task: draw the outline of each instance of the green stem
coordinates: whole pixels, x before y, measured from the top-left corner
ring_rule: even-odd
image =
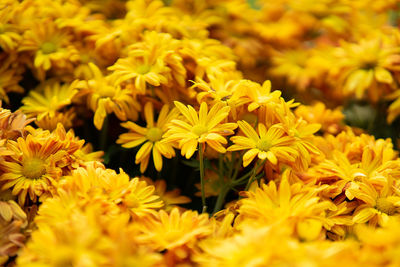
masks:
[[[203,146],[205,146],[201,143],[199,143],[199,155],[200,173],[201,190],[202,206],[202,213],[205,213],[207,210],[205,195],[205,191],[204,176],[204,167],[203,150]]]
[[[235,181],[238,175],[240,169],[242,165],[243,160],[242,157],[241,152],[239,155],[239,159],[238,163],[234,164],[237,166],[235,166],[235,170],[233,176],[231,180],[234,181]]]
[[[226,196],[229,191],[229,187],[223,187],[221,190],[221,191],[218,196],[213,212],[213,214],[214,214],[220,210],[221,210],[222,207],[224,203]]]
[[[250,186],[254,180],[257,174],[259,168],[264,165],[264,164],[266,160],[262,160],[264,161],[257,161],[256,165],[253,170],[251,177],[249,179],[247,184],[245,188],[245,191],[249,191],[247,190],[251,187]]]

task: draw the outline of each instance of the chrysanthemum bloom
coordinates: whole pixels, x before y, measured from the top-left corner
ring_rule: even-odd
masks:
[[[144,223],[140,226],[143,232],[137,239],[159,251],[168,250],[173,250],[183,246],[188,246],[190,247],[201,239],[211,234],[211,226],[207,214],[199,214],[195,211],[187,211],[180,213],[178,209],[174,208],[169,214],[163,210],[159,211],[155,220],[154,219],[142,222]]]
[[[301,117],[309,123],[316,123],[321,124],[321,130],[328,133],[333,134],[337,134],[344,127],[342,122],[344,118],[344,114],[342,112],[340,106],[334,109],[330,109],[326,108],[325,104],[321,102],[317,102],[310,106],[305,105],[301,105],[295,109],[295,113],[297,117]]]
[[[71,87],[79,89],[79,93],[74,97],[78,101],[86,100],[88,108],[95,112],[93,120],[96,127],[99,131],[102,127],[107,114],[113,113],[121,120],[128,120],[126,119],[136,120],[138,116],[138,110],[140,110],[140,106],[136,100],[136,98],[132,95],[130,90],[121,88],[120,86],[114,86],[112,78],[109,76],[104,76],[99,67],[92,63],[88,63],[89,67],[93,74],[94,78],[87,81],[77,80],[71,84]]]
[[[208,103],[213,104],[219,102],[226,103],[231,109],[232,116],[235,120],[237,116],[237,109],[244,104],[248,102],[248,98],[242,97],[248,93],[241,89],[241,85],[247,81],[245,80],[237,80],[237,77],[229,73],[225,74],[227,75],[211,76],[211,75],[207,78],[210,80],[207,84],[203,79],[197,78],[193,85],[189,88],[192,89],[202,90],[199,92],[189,92],[196,95],[198,103],[205,101]]]
[[[298,153],[298,157],[296,157],[295,168],[301,170],[306,170],[310,164],[312,159],[314,155],[320,155],[320,151],[313,143],[313,138],[315,133],[320,129],[321,125],[308,123],[301,118],[297,120],[294,115],[291,113],[286,116],[283,119],[282,127],[286,133],[290,136],[294,138],[294,142],[293,146]]]
[[[17,46],[22,39],[19,30],[18,25],[12,21],[14,14],[19,3],[10,1],[4,8],[0,8],[0,46],[4,51],[9,52],[16,49]]]
[[[356,184],[352,184],[348,190],[351,195],[350,200],[357,199],[361,200],[363,203],[358,206],[354,212],[353,219],[353,223],[364,223],[369,222],[369,224],[375,226],[377,225],[384,226],[388,223],[389,217],[394,216],[398,217],[398,214],[400,210],[400,194],[392,178],[388,177],[387,182],[383,187],[376,188],[378,186],[365,179],[361,182]]]
[[[72,69],[73,63],[79,60],[79,56],[77,51],[71,42],[72,37],[65,31],[60,31],[52,20],[46,20],[42,21],[37,21],[24,33],[22,42],[18,49],[19,52],[26,52],[33,55],[33,64],[29,62],[34,72],[40,80],[45,80],[46,72],[52,68],[71,71]]]
[[[164,33],[159,33],[155,31],[148,31],[143,34],[143,41],[132,44],[129,48],[128,54],[134,56],[140,54],[144,51],[151,51],[151,57],[149,58],[149,62],[159,61],[163,61],[166,67],[168,67],[168,73],[163,74],[168,80],[168,84],[176,84],[183,88],[186,84],[186,70],[183,64],[183,60],[179,52],[182,47],[181,41],[173,38],[170,34]]]
[[[138,178],[131,179],[127,174],[121,170],[119,175],[114,170],[106,169],[98,164],[93,163],[83,168],[79,168],[73,171],[71,175],[63,180],[60,186],[63,190],[72,194],[78,194],[83,203],[95,199],[99,203],[103,203],[103,205],[108,207],[107,213],[112,214],[116,212],[127,211],[131,213],[136,219],[147,216],[151,214],[156,214],[156,211],[163,206],[163,203],[158,195],[154,194],[154,186],[150,185],[143,181]]]
[[[177,101],[174,102],[180,112],[184,117],[184,119],[176,119],[172,120],[167,133],[166,142],[176,142],[181,152],[186,158],[190,158],[196,150],[199,144],[207,144],[215,150],[221,153],[225,153],[227,151],[221,144],[227,144],[227,141],[224,136],[230,135],[234,133],[233,130],[237,127],[236,123],[220,123],[228,117],[230,109],[230,107],[219,102],[215,103],[209,111],[206,102],[201,103],[198,113],[191,105],[187,106]]]
[[[194,255],[194,260],[200,267],[213,266],[220,267],[229,266],[233,267],[250,266],[275,266],[298,265],[313,265],[334,266],[337,264],[344,265],[349,264],[356,265],[357,257],[354,252],[359,248],[359,244],[354,241],[334,242],[322,240],[311,242],[302,242],[290,235],[290,231],[286,225],[277,224],[257,226],[246,225],[242,231],[237,232],[233,235],[226,238],[209,238],[203,241],[199,245],[203,251]]]
[[[169,68],[165,66],[165,62],[151,54],[151,51],[141,50],[143,51],[139,51],[132,53],[126,58],[121,58],[112,66],[107,69],[113,71],[112,75],[115,80],[115,84],[118,85],[126,81],[131,80],[134,85],[134,94],[146,94],[147,84],[154,86],[159,86],[162,84],[167,84],[168,80],[165,75],[170,72]]]
[[[59,123],[63,125],[66,130],[71,129],[74,125],[74,121],[76,117],[76,111],[73,107],[63,112],[57,111],[55,112],[53,117],[52,117],[48,114],[40,119],[35,119],[35,124],[40,128],[51,131],[55,129]]]
[[[164,105],[161,110],[156,123],[154,123],[154,117],[153,104],[150,102],[146,102],[144,109],[144,114],[147,125],[146,129],[132,122],[121,123],[121,125],[132,132],[121,134],[117,142],[119,144],[126,148],[132,148],[144,143],[137,153],[135,161],[136,164],[140,163],[140,171],[143,172],[147,169],[151,153],[152,155],[154,165],[157,171],[161,171],[162,167],[162,157],[171,158],[176,155],[174,149],[171,143],[162,142],[163,136],[167,130],[168,125],[172,119],[176,118],[179,112],[175,109],[169,111],[168,105]]]
[[[311,65],[311,61],[313,56],[312,51],[303,48],[298,50],[289,50],[282,52],[276,53],[272,58],[273,66],[270,70],[270,74],[280,77],[286,77],[290,85],[295,85],[297,89],[301,91],[305,91],[308,86],[313,82],[318,79],[321,73],[320,68],[316,69]]]
[[[67,106],[70,105],[73,98],[78,91],[72,87],[68,83],[62,84],[55,80],[48,80],[40,85],[35,89],[30,91],[28,96],[22,99],[23,106],[19,109],[30,117],[36,117],[40,124],[44,120],[48,120],[52,121],[54,126],[57,126],[57,122],[61,122],[65,120],[64,116],[71,119],[71,114],[65,113],[67,114],[61,113],[62,109]],[[48,130],[56,129],[54,128]]]
[[[79,191],[75,192],[59,190],[59,195],[53,198],[48,199],[40,206],[39,214],[35,219],[37,227],[32,233],[31,238],[18,257],[17,261],[20,266],[35,266],[40,265],[53,266],[66,264],[76,266],[82,265],[87,266],[156,266],[161,263],[162,257],[147,247],[137,245],[136,239],[139,231],[132,224],[127,213],[115,212],[108,215],[109,203],[105,202],[99,202],[97,198],[91,198],[84,201],[79,200]]]
[[[74,159],[77,162],[72,155],[81,148],[84,142],[83,140],[77,140],[71,131],[67,133],[60,123],[56,130],[51,133],[47,131],[35,130],[31,127],[26,129],[30,132],[25,139],[21,137],[15,142],[10,140],[7,144],[8,148],[15,153],[4,158],[0,164],[0,168],[3,172],[0,177],[0,181],[3,190],[8,189],[12,190],[12,194],[18,196],[18,200],[21,205],[25,203],[27,194],[32,201],[36,201],[38,196],[41,201],[55,192],[57,184],[61,176],[68,173],[69,168],[73,168]]]
[[[339,81],[343,86],[343,90],[347,93],[355,94],[357,98],[362,98],[367,90],[369,100],[376,102],[384,92],[390,92],[395,86],[395,81],[392,72],[399,70],[400,58],[400,47],[392,40],[385,40],[384,37],[375,37],[370,40],[363,39],[358,43],[343,43],[341,48],[337,49],[338,64],[336,68],[333,68],[333,77],[339,76]]]
[[[263,124],[259,123],[258,126],[258,132],[248,123],[245,121],[238,121],[239,128],[240,128],[246,136],[236,136],[230,137],[234,144],[227,149],[230,151],[249,150],[243,155],[243,167],[247,167],[256,156],[262,160],[268,159],[271,164],[276,165],[278,161],[293,162],[298,153],[293,147],[294,139],[293,137],[285,135],[285,133],[278,125],[270,127],[268,131]]]
[[[328,227],[326,221],[325,212],[329,210],[337,210],[334,202],[322,200],[317,194],[322,188],[302,186],[301,184],[289,184],[287,177],[284,176],[282,179],[278,189],[275,182],[271,181],[268,185],[263,184],[253,192],[247,191],[243,194],[248,197],[240,200],[239,216],[236,222],[243,225],[250,223],[258,225],[272,224],[280,222],[291,227],[292,233],[296,233],[299,238],[307,240],[315,240],[321,233],[323,226]]]

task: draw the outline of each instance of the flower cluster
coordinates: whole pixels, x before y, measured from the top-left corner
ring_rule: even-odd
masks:
[[[334,266],[338,264],[357,266],[396,266],[400,264],[400,159],[390,134],[373,135],[352,121],[364,119],[367,109],[349,102],[368,103],[378,119],[394,125],[400,112],[400,55],[399,6],[396,0],[317,0],[248,1],[244,0],[172,0],[3,0],[0,4],[0,192],[0,266],[263,266],[276,265],[305,266]]]

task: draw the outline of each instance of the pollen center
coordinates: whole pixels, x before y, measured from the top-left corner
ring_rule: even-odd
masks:
[[[396,210],[396,208],[394,204],[390,202],[385,198],[378,198],[376,202],[376,209],[382,212],[388,214],[386,215],[391,215],[395,214]]]
[[[208,131],[207,127],[203,125],[196,125],[192,128],[192,132],[198,136],[200,136]]]
[[[32,158],[23,162],[22,174],[26,177],[32,179],[37,179],[41,177],[45,172],[46,170],[44,165],[44,161],[40,159],[36,158]]]
[[[270,147],[272,146],[270,140],[268,140],[268,139],[264,137],[260,139],[257,144],[257,148],[262,151],[269,151]]]
[[[144,74],[148,73],[150,71],[151,67],[148,65],[141,65],[136,68],[136,72],[143,75]]]
[[[46,42],[41,45],[41,49],[43,54],[49,54],[54,53],[57,49],[56,45],[54,43],[50,42]]]
[[[160,140],[162,138],[163,132],[160,128],[154,127],[148,130],[146,135],[147,139],[151,141],[151,142],[155,142]]]

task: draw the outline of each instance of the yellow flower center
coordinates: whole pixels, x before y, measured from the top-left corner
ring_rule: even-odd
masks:
[[[163,132],[160,128],[154,127],[148,130],[146,135],[147,139],[151,141],[151,142],[155,142],[161,140],[163,133]]]
[[[143,75],[144,74],[148,73],[150,71],[151,67],[148,65],[141,65],[136,68],[136,72]]]
[[[394,204],[390,202],[385,198],[378,198],[376,202],[376,209],[382,212],[388,214],[386,215],[391,215],[395,214],[396,210],[396,208]]]
[[[269,149],[270,149],[272,145],[270,141],[270,140],[266,139],[268,138],[263,137],[258,141],[257,146],[257,148],[262,151],[269,151]]]
[[[50,42],[46,42],[41,45],[41,49],[43,54],[49,54],[54,53],[57,49],[56,45],[54,43]]]
[[[26,177],[30,179],[37,179],[41,177],[46,171],[46,169],[44,165],[44,161],[41,159],[37,158],[33,158],[23,162],[22,174]]]
[[[198,136],[200,136],[208,131],[207,127],[203,125],[196,125],[192,128],[192,132]]]

